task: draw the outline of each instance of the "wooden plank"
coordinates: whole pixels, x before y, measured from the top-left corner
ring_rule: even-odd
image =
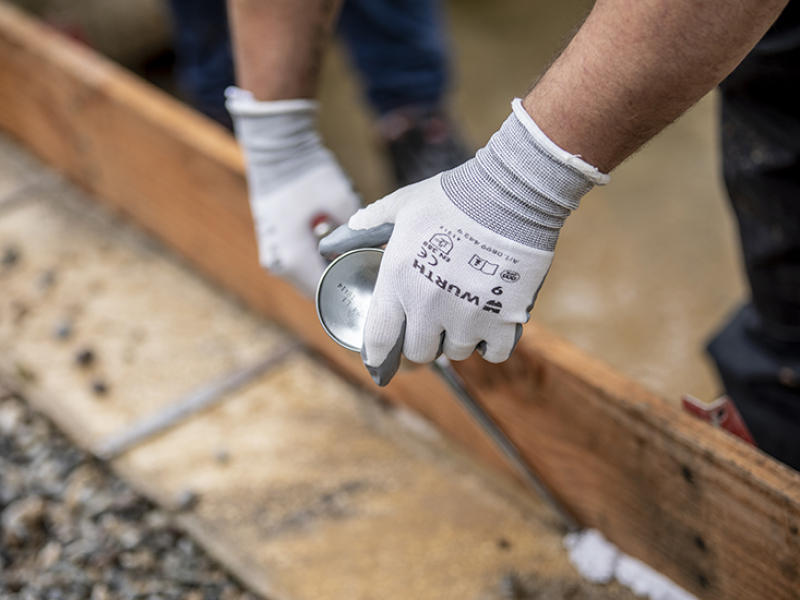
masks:
[[[598,527],[625,551],[640,558],[703,598],[800,598],[800,475],[742,444],[687,417],[662,400],[532,324],[512,361],[495,368],[473,358],[457,367],[532,464],[584,524]],[[244,298],[250,305],[293,330],[355,380],[369,384],[357,357],[334,346],[318,328],[312,307],[282,283],[260,272],[246,202],[242,164],[233,140],[225,132],[86,49],[62,39],[7,6],[0,7],[0,125],[104,201],[124,212],[195,264],[203,273]],[[383,393],[391,400],[411,405],[457,439],[498,466],[500,461],[429,370],[404,374]]]

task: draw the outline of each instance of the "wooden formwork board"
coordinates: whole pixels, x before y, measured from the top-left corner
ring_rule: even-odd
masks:
[[[703,599],[800,598],[800,475],[757,451],[690,417],[537,325],[530,324],[513,359],[497,367],[473,358],[456,367],[529,461],[584,525],[597,527],[625,551],[655,567]],[[293,330],[350,378],[372,386],[357,356],[333,345],[317,324],[312,304],[259,268],[247,204],[243,164],[235,143],[227,132],[89,50],[67,40],[9,6],[0,3],[0,126],[80,185],[143,226],[191,262],[208,277],[242,297],[250,306]],[[420,370],[400,375],[382,394],[390,400],[412,406],[453,437],[501,469],[503,464],[432,372]]]

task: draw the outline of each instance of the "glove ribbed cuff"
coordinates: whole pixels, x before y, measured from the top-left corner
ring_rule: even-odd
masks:
[[[567,216],[579,206],[580,199],[595,185],[605,185],[610,178],[576,156],[572,155],[560,148],[543,133],[523,108],[520,99],[512,103],[513,111],[498,132],[494,134],[486,146],[477,152],[476,157],[463,165],[443,174],[442,185],[449,199],[462,211],[475,221],[502,236],[527,246],[546,251],[553,251],[561,228]]]
[[[324,146],[316,127],[317,101],[309,99],[297,99],[273,101],[260,101],[255,99],[250,92],[229,86],[226,90],[226,107],[233,118],[236,137],[244,152],[249,174],[248,180],[251,187],[261,195],[269,194],[275,190],[320,166],[330,163],[334,158]]]

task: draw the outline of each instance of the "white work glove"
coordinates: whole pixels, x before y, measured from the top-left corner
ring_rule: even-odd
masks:
[[[308,297],[313,297],[317,283],[327,263],[317,252],[318,238],[314,232],[315,225],[326,222],[338,225],[346,222],[360,206],[359,200],[332,153],[324,146],[316,128],[317,101],[304,99],[263,102],[255,100],[249,92],[235,88],[228,88],[226,105],[233,119],[237,139],[245,155],[250,204],[257,237],[260,264],[269,271],[290,281]]]
[[[595,185],[607,183],[608,176],[557,146],[538,128],[519,101],[515,99],[511,116],[476,157],[460,167],[404,188],[363,209],[319,244],[322,255],[332,256],[358,247],[379,245],[388,241],[365,324],[362,358],[377,385],[385,385],[398,370],[401,352],[413,362],[431,362],[441,353],[454,360],[465,360],[476,348],[488,362],[502,362],[510,356],[520,336],[539,289],[549,269],[560,228],[581,197]]]

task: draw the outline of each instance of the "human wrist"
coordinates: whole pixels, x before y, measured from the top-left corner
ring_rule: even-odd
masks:
[[[561,226],[568,215],[578,207],[580,200],[593,186],[606,184],[609,178],[578,157],[570,154],[559,147],[544,134],[522,107],[520,100],[514,100],[512,113],[485,147],[478,151],[475,158],[443,175],[442,186],[452,203],[478,223],[506,238],[536,249],[550,251],[554,249]]]

